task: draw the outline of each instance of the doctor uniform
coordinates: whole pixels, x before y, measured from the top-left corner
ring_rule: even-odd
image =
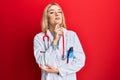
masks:
[[[59,74],[55,73],[49,73],[42,71],[41,72],[41,80],[76,80],[76,72],[78,71],[84,66],[85,62],[85,55],[80,42],[78,38],[78,37],[75,32],[68,30],[64,28],[63,29],[63,34],[64,32],[63,36],[60,36],[57,46],[53,45],[52,43],[54,36],[50,31],[51,30],[47,30],[46,33],[48,37],[49,38],[45,37],[44,41],[43,39],[43,36],[46,34],[42,32],[37,34],[36,35],[34,38],[34,54],[36,61],[38,65],[41,65],[47,68],[45,65],[46,64],[48,64],[58,69],[59,70]],[[65,56],[64,57],[64,58],[61,57]],[[64,50],[63,48],[64,46]],[[63,53],[64,51],[64,55]]]

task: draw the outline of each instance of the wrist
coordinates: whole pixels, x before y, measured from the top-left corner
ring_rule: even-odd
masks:
[[[58,40],[53,40],[53,45],[57,45]]]
[[[54,37],[54,41],[58,41],[60,36],[58,35],[60,34],[55,34]]]

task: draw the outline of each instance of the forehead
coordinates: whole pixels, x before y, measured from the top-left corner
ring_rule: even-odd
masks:
[[[48,8],[48,11],[60,10],[61,10],[59,6],[55,5],[52,5],[52,6]]]

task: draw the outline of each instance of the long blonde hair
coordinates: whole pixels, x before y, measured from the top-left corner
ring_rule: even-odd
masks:
[[[64,14],[60,6],[56,3],[53,3],[49,4],[45,7],[42,18],[42,22],[41,20],[42,24],[41,22],[42,32],[48,31],[46,30],[49,28],[48,25],[48,18],[47,14],[48,10],[52,5],[56,5],[57,6],[61,9],[62,13],[62,22],[61,26],[65,28],[66,28],[65,19]]]

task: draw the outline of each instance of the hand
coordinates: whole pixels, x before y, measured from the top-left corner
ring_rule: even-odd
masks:
[[[62,30],[62,26],[61,28],[59,24],[56,24],[54,31],[55,34],[57,35],[61,35],[63,31]]]
[[[57,44],[58,40],[59,40],[59,36],[63,34],[62,26],[61,28],[59,24],[56,24],[54,32],[55,34],[53,42],[55,44]]]
[[[45,65],[49,68],[44,68],[43,66],[39,65],[40,69],[48,73],[58,73],[59,72],[58,69],[51,66],[47,64]]]

